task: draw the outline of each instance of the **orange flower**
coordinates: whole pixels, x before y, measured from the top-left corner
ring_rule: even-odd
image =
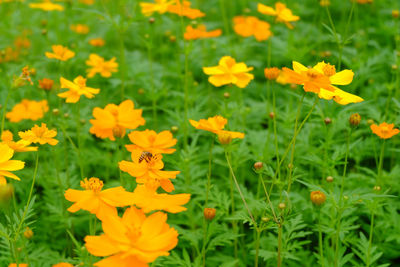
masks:
[[[44,117],[44,115],[49,109],[47,100],[37,101],[25,99],[22,100],[22,101],[14,106],[10,112],[6,113],[6,118],[11,122],[19,122],[23,120],[29,119],[35,121]]]
[[[80,182],[81,187],[86,190],[80,190],[68,189],[65,193],[65,197],[68,201],[75,202],[67,211],[74,213],[81,209],[86,210],[95,215],[101,220],[111,215],[117,216],[117,212],[116,207],[123,207],[133,205],[135,198],[133,193],[127,191],[121,186],[103,190],[103,182],[98,178],[93,177],[88,180],[87,178]]]
[[[90,66],[91,68],[87,70],[88,74],[87,75],[88,79],[94,77],[98,72],[103,77],[109,78],[112,74],[110,73],[114,72],[117,72],[118,67],[118,63],[115,62],[116,58],[114,57],[110,60],[105,62],[104,58],[101,57],[95,54],[90,54],[89,58],[86,62],[86,65]]]
[[[252,79],[254,79],[254,75],[247,73],[253,69],[253,67],[249,67],[244,63],[236,63],[235,59],[229,56],[225,56],[220,59],[218,66],[210,67],[203,67],[204,74],[211,75],[208,80],[208,81],[215,86],[218,87],[229,84],[234,84],[241,88],[245,88],[249,84]]]
[[[42,123],[40,127],[36,125],[29,130],[28,130],[24,132],[21,131],[18,133],[21,139],[26,141],[30,143],[28,144],[34,143],[38,143],[42,145],[47,143],[53,146],[57,144],[58,144],[58,140],[54,139],[54,138],[57,134],[57,130],[50,130],[48,129],[46,124]]]
[[[31,44],[31,43],[29,39],[25,37],[19,37],[14,40],[14,44],[17,49],[26,48],[26,49],[30,48]]]
[[[88,34],[90,29],[89,28],[87,25],[83,24],[73,24],[75,25],[71,25],[70,28],[73,31],[79,34]]]
[[[99,257],[108,257],[94,264],[94,266],[101,267],[108,267],[112,266],[125,267],[148,267],[148,263],[153,262],[158,256],[169,256],[168,251],[174,248],[178,242],[178,232],[166,223],[167,217],[166,213],[158,212],[154,213],[147,217],[142,210],[131,207],[126,210],[122,218],[115,216],[110,216],[104,219],[102,223],[104,234],[97,236],[85,236],[86,249],[92,254]]]
[[[76,103],[80,100],[80,96],[83,95],[90,99],[94,97],[94,95],[99,93],[101,89],[90,88],[92,87],[86,87],[86,79],[81,76],[76,77],[72,82],[62,77],[60,79],[61,88],[69,89],[68,91],[61,93],[57,95],[62,98],[66,98],[66,103]]]
[[[50,90],[53,88],[54,82],[53,80],[46,78],[41,79],[43,80],[39,80],[39,86],[41,89],[49,91]]]
[[[130,100],[125,100],[118,106],[114,104],[109,104],[103,109],[96,107],[93,110],[93,115],[95,119],[90,120],[90,123],[93,125],[90,129],[90,133],[94,134],[100,138],[108,138],[113,141],[115,140],[115,136],[120,138],[124,136],[127,129],[135,129],[140,126],[145,124],[145,121],[142,116],[142,109],[134,109],[134,103]]]
[[[237,16],[233,18],[234,26],[234,31],[239,35],[244,37],[248,37],[253,36],[255,37],[257,41],[261,41],[269,39],[270,36],[272,36],[272,32],[270,30],[270,24],[266,22],[259,20],[257,17],[251,16],[246,17],[242,16]]]
[[[63,11],[64,9],[65,8],[61,5],[54,3],[49,0],[44,0],[43,2],[39,3],[30,3],[29,6],[30,8],[35,9],[40,9],[46,11]]]
[[[363,101],[363,99],[355,95],[349,94],[332,85],[347,85],[351,83],[354,75],[353,71],[347,69],[336,73],[335,66],[327,64],[323,61],[318,63],[312,68],[308,68],[301,64],[293,60],[293,70],[286,68],[282,68],[285,75],[285,81],[289,83],[303,85],[306,92],[312,92],[318,94],[319,97],[327,100],[332,99],[338,103],[344,105],[351,103],[357,103]]]
[[[68,49],[68,48],[61,45],[53,45],[52,47],[53,53],[49,52],[45,52],[45,56],[50,59],[57,59],[63,61],[65,61],[75,56],[75,52],[72,51]]]
[[[135,150],[145,151],[149,152],[153,154],[160,154],[164,153],[169,154],[175,153],[176,149],[170,148],[177,143],[177,139],[175,139],[170,131],[163,131],[157,134],[155,131],[147,129],[143,131],[134,131],[128,134],[129,139],[134,144],[130,145],[126,145],[127,150],[131,152]]]
[[[79,2],[80,2],[87,5],[93,5],[95,1],[96,0],[79,0]]]
[[[271,7],[258,3],[257,7],[258,11],[259,12],[263,14],[272,16],[276,16],[276,21],[285,23],[286,25],[289,29],[293,29],[293,27],[290,22],[297,21],[301,18],[298,16],[293,15],[292,11],[286,7],[286,5],[282,3],[276,1],[275,6],[275,10]]]
[[[224,117],[217,115],[216,116],[208,118],[207,120],[205,119],[200,119],[198,122],[193,120],[189,120],[190,124],[197,129],[205,130],[214,133],[218,135],[225,135],[229,134],[231,138],[244,138],[245,134],[238,132],[234,132],[223,130],[228,121]]]
[[[6,130],[2,132],[1,139],[0,145],[1,144],[5,144],[7,145],[16,152],[25,152],[36,151],[39,149],[36,147],[29,147],[30,143],[24,140],[20,140],[16,142],[13,141],[13,135],[11,131]]]
[[[370,127],[373,133],[380,137],[382,139],[388,139],[396,135],[400,132],[400,130],[396,128],[394,128],[394,124],[388,124],[385,122],[384,122],[379,125],[373,124]]]
[[[168,8],[168,12],[179,15],[179,16],[183,16],[187,17],[191,19],[195,19],[197,18],[204,17],[206,14],[197,9],[194,9],[190,7],[192,2],[183,0],[181,4],[181,1],[179,0],[175,0],[175,5],[170,5],[166,8]]]
[[[281,72],[281,70],[280,69],[276,67],[271,67],[273,68],[266,68],[264,69],[264,73],[265,77],[269,80],[276,80],[279,76]]]
[[[144,185],[138,185],[133,193],[135,196],[135,205],[140,208],[146,213],[157,210],[161,210],[166,211],[172,213],[178,213],[187,210],[183,205],[187,203],[190,199],[190,194],[183,194],[171,195],[163,193],[159,195],[155,190]]]
[[[95,39],[90,39],[89,42],[90,45],[97,47],[101,47],[105,45],[105,43],[104,39],[100,38],[93,38]]]
[[[18,266],[16,263],[12,263],[7,267],[28,267],[28,264],[23,263],[19,263]]]
[[[5,184],[6,182],[4,177],[8,177],[16,180],[20,180],[20,178],[14,174],[9,171],[15,171],[20,170],[24,168],[24,162],[19,160],[9,160],[12,158],[14,154],[14,150],[9,147],[9,146],[3,143],[0,143],[0,184]]]
[[[363,4],[368,4],[373,3],[373,0],[355,0],[358,2],[356,3]]]
[[[326,195],[322,192],[318,190],[316,191],[312,191],[310,194],[310,198],[313,204],[318,205],[318,206],[322,204],[326,201]]]
[[[57,264],[52,265],[52,267],[73,267],[75,266],[69,263],[62,262]]]
[[[187,40],[192,40],[208,38],[217,37],[221,35],[222,34],[222,30],[218,29],[208,32],[207,33],[206,26],[202,24],[201,24],[196,27],[198,28],[194,28],[190,25],[187,26],[184,35],[184,39]]]
[[[180,173],[180,171],[161,171],[164,167],[164,163],[162,161],[162,155],[158,154],[152,155],[147,158],[143,160],[140,159],[143,152],[139,150],[134,150],[136,151],[132,151],[131,156],[132,162],[128,161],[123,161],[119,162],[119,167],[122,171],[127,172],[132,176],[136,178],[136,182],[139,184],[144,184],[148,187],[154,190],[161,186],[166,192],[170,192],[174,190],[174,187],[172,183],[169,179],[175,179],[176,175]]]
[[[163,14],[168,11],[168,7],[174,3],[176,1],[174,0],[155,0],[155,3],[140,2],[141,11],[143,15],[148,16],[152,15],[155,11],[156,12],[160,14]]]

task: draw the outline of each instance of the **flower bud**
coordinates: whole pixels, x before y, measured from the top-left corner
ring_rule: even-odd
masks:
[[[400,14],[400,11],[398,10],[392,10],[392,17],[395,18],[399,18]]]
[[[370,119],[367,120],[368,125],[371,125],[375,123],[374,120]]]
[[[178,132],[179,128],[176,126],[172,126],[171,129],[172,132],[174,133]]]
[[[58,114],[59,116],[59,109],[55,108],[52,110],[53,115],[57,116]]]
[[[137,92],[138,92],[138,94],[142,95],[146,92],[145,91],[143,88],[139,88]]]
[[[13,188],[12,184],[0,184],[0,204],[2,204],[8,202],[12,197],[14,193],[14,186]]]
[[[216,213],[216,209],[212,208],[204,208],[204,215],[205,219],[210,220],[211,220],[215,217]]]
[[[46,78],[41,79],[43,80],[39,80],[39,86],[41,89],[49,91],[50,90],[53,88],[54,81],[50,79]]]
[[[331,118],[327,117],[324,119],[324,123],[327,125],[331,124],[332,122]]]
[[[69,118],[69,113],[64,113],[64,118]]]
[[[223,95],[225,99],[226,97],[226,99],[230,98],[230,93],[229,92],[225,92]]]
[[[326,179],[326,180],[328,183],[332,183],[334,180],[335,179],[331,176],[328,176]]]
[[[270,112],[269,115],[269,116],[271,119],[275,118],[275,113],[274,112]]]
[[[261,162],[255,162],[253,166],[255,168],[253,169],[259,170],[263,168],[263,163]]]
[[[392,70],[396,71],[398,69],[398,65],[394,64],[391,66]]]
[[[223,145],[227,145],[231,143],[232,141],[232,137],[229,133],[223,132],[219,134],[218,133],[218,138],[219,142]]]
[[[279,203],[278,206],[278,208],[282,210],[286,208],[286,204],[284,203]]]
[[[269,222],[270,220],[271,219],[267,217],[263,217],[260,219],[264,222]]]
[[[349,119],[349,123],[353,126],[357,126],[359,125],[361,121],[361,116],[357,113],[355,113],[351,115]]]
[[[289,169],[292,169],[294,167],[292,163],[289,163],[288,166]]]
[[[155,22],[155,18],[151,17],[150,19],[149,17],[149,23],[152,24]]]
[[[24,234],[24,235],[26,239],[30,239],[32,238],[34,234],[32,230],[28,227],[26,227],[26,228],[23,234]]]
[[[310,195],[310,198],[313,204],[318,205],[318,206],[322,204],[326,201],[326,195],[322,192],[318,190],[319,191],[312,191]]]
[[[171,35],[169,38],[170,42],[174,43],[175,41],[176,43],[176,36]]]
[[[381,187],[379,186],[374,186],[373,189],[375,191],[380,191],[381,189]]]

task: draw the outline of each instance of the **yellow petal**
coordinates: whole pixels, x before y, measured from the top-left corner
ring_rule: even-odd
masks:
[[[353,71],[349,70],[344,70],[337,73],[330,77],[330,80],[332,84],[339,85],[347,85],[351,83],[353,79],[354,74]]]

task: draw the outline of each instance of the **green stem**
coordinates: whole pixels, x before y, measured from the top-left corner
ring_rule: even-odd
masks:
[[[211,186],[211,182],[212,164],[212,153],[214,145],[215,140],[213,137],[209,152],[209,162],[207,178],[206,193],[205,203],[205,207],[209,206],[208,205],[209,195],[210,188]]]
[[[258,263],[259,253],[260,242],[261,230],[257,229],[259,230],[256,230],[256,234],[255,249],[255,255],[254,266],[257,267],[258,267]]]
[[[368,248],[367,252],[366,267],[369,267],[370,265],[370,256],[372,244],[373,235],[374,225],[374,221],[375,213],[373,208],[371,215],[371,220],[369,236]]]
[[[0,136],[1,136],[4,130],[5,121],[5,117],[6,115],[8,102],[11,94],[11,89],[8,89],[6,99],[4,103],[2,115],[1,125],[1,129]]]
[[[81,177],[82,181],[84,179],[84,175],[83,162],[81,150],[81,140],[80,136],[81,130],[80,111],[80,100],[77,104],[76,124],[77,133],[77,149],[78,153],[79,163]]]
[[[381,148],[379,162],[378,168],[378,172],[376,181],[376,185],[378,185],[382,183],[381,180],[382,170],[384,154],[385,144],[385,140],[384,140],[382,145]]]
[[[319,240],[319,244],[320,260],[321,266],[324,267],[324,263],[323,248],[322,230],[321,227],[321,210],[322,209],[318,208],[319,209],[318,214],[318,224]]]
[[[280,224],[278,224],[278,243],[277,260],[277,266],[279,267],[281,266],[282,258],[281,260],[282,244],[282,225]]]

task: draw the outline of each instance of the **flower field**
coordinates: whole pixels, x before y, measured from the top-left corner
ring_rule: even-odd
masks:
[[[0,0],[0,267],[62,267],[85,266],[112,267],[221,267],[270,266],[375,267],[400,266],[400,68],[400,2],[396,0],[308,0],[301,1],[245,0]]]

